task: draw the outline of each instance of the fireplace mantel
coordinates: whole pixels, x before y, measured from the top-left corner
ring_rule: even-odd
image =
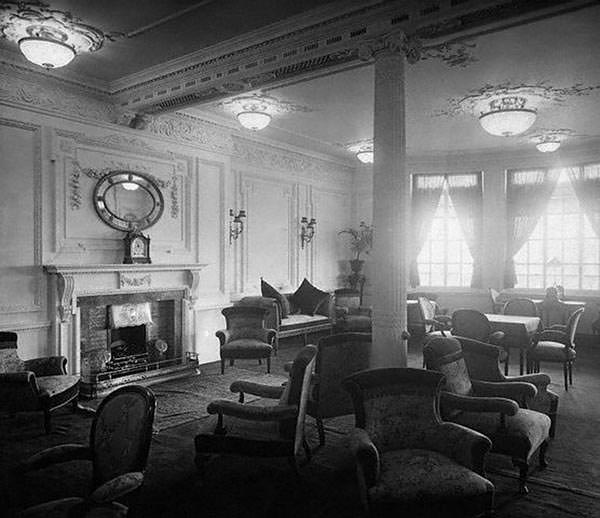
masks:
[[[74,297],[83,295],[120,293],[138,290],[146,291],[161,290],[166,288],[183,287],[186,291],[186,298],[192,305],[197,297],[197,291],[199,280],[199,273],[207,264],[189,263],[191,264],[101,264],[71,265],[51,264],[43,266],[47,273],[56,276],[56,283],[57,307],[61,321],[66,323],[74,309]]]
[[[73,372],[79,372],[80,360],[79,309],[77,305],[78,298],[97,295],[114,295],[135,294],[178,290],[183,291],[185,303],[183,322],[185,335],[190,333],[194,305],[197,299],[200,271],[208,265],[195,263],[189,264],[89,264],[83,265],[61,264],[48,264],[43,267],[50,278],[50,287],[53,304],[56,312],[54,329],[57,346],[57,353],[67,357]]]

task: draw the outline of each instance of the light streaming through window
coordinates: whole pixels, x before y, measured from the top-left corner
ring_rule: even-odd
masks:
[[[417,260],[421,286],[430,286],[469,287],[471,282],[473,266],[473,261],[462,232],[455,209],[449,196],[447,181],[445,181],[442,193],[432,224],[428,237]]]
[[[518,287],[542,289],[552,285],[561,285],[566,289],[600,289],[600,241],[582,210],[569,178],[567,170],[561,170],[558,182],[544,213],[527,242],[514,257]]]

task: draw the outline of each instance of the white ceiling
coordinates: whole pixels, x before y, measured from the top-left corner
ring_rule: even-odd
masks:
[[[475,61],[467,66],[450,66],[440,58],[428,58],[406,68],[407,145],[409,153],[418,154],[479,150],[516,150],[533,147],[531,137],[544,130],[570,130],[575,134],[565,137],[562,148],[600,138],[600,58],[600,5],[556,17],[484,35],[463,42]],[[291,135],[334,146],[370,138],[373,134],[373,66],[370,65],[267,91],[269,95],[311,108],[311,113],[296,112],[279,116],[271,122],[273,127],[284,131],[289,142]],[[539,106],[536,124],[523,135],[509,138],[492,136],[483,131],[474,115],[466,113],[442,114],[450,109],[451,103],[477,91],[487,85],[539,85],[548,99]],[[233,118],[215,104],[190,111],[197,114],[219,114]],[[276,131],[268,130],[268,136],[276,136]]]

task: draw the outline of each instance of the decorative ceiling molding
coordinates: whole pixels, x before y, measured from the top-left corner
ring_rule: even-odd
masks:
[[[478,116],[488,108],[489,103],[495,99],[507,96],[517,96],[526,99],[528,107],[535,109],[549,105],[562,105],[571,97],[585,96],[600,90],[600,85],[591,85],[587,86],[581,83],[577,83],[573,85],[564,87],[557,87],[550,85],[543,81],[533,84],[521,84],[513,85],[508,81],[497,85],[487,84],[480,88],[472,91],[467,95],[460,98],[456,97],[448,99],[448,107],[434,111],[433,116],[453,117],[465,114]]]
[[[153,113],[176,110],[189,106],[215,101],[228,96],[262,88],[282,86],[293,80],[308,79],[326,71],[331,73],[356,65],[365,55],[364,49],[372,42],[403,31],[410,31],[410,60],[416,60],[416,52],[422,44],[424,57],[442,59],[450,66],[468,66],[475,58],[469,55],[473,44],[462,42],[444,43],[449,38],[467,37],[493,23],[495,30],[592,4],[589,0],[552,0],[540,3],[526,0],[486,0],[462,2],[438,2],[426,7],[419,1],[404,2],[389,0],[376,3],[309,23],[299,28],[293,28],[294,17],[279,27],[280,33],[275,35],[267,29],[254,33],[255,42],[251,44],[246,40],[220,45],[201,53],[195,53],[177,61],[176,68],[170,63],[152,69],[157,73],[154,77],[138,76],[126,81],[119,81],[120,86],[112,92],[119,105],[131,111]]]
[[[307,113],[314,111],[310,108],[305,106],[282,100],[260,93],[253,93],[253,94],[238,96],[232,98],[218,103],[217,106],[230,113],[236,115],[240,112],[254,109],[246,107],[248,104],[253,105],[257,104],[260,105],[260,111],[268,114],[272,116],[297,112]]]

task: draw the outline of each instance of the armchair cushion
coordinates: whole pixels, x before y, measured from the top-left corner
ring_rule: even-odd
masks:
[[[291,308],[290,303],[287,297],[265,281],[261,277],[261,292],[262,296],[275,299],[278,305],[279,305],[281,318],[286,318],[291,312]]]
[[[322,291],[314,286],[305,278],[301,284],[291,297],[293,304],[298,307],[303,314],[314,315],[317,310],[318,306],[330,297],[329,293]]]
[[[576,357],[576,351],[562,343],[553,341],[540,341],[528,354],[529,358],[533,359],[542,358],[548,361],[553,361],[561,362],[567,360],[574,360]]]
[[[39,388],[39,392],[40,396],[45,396],[53,398],[60,394],[65,392],[72,388],[77,388],[80,379],[79,376],[67,375],[58,375],[54,376],[46,376],[38,377],[37,381]]]
[[[539,337],[539,342],[549,341],[552,342],[558,342],[564,346],[569,344],[569,338],[567,334],[563,331],[559,330],[555,330],[549,329],[551,330],[546,330],[541,333]]]
[[[28,370],[34,372],[36,376],[44,376],[61,375],[66,374],[66,367],[67,359],[63,356],[51,356],[53,357],[48,357],[26,360],[24,363],[25,370]]]
[[[245,394],[250,394],[271,399],[280,399],[286,386],[267,385],[243,380],[233,381],[230,387],[230,391],[234,393]],[[292,362],[289,362],[289,369],[284,369],[288,372],[291,370]]]
[[[248,359],[255,359],[259,357],[269,358],[273,350],[272,346],[260,340],[252,338],[241,338],[239,339],[231,340],[221,347],[221,358]]]
[[[221,414],[227,416],[232,416],[241,419],[256,421],[282,421],[296,418],[298,411],[297,405],[249,405],[227,400],[214,400],[207,407],[208,414]]]
[[[120,475],[106,482],[94,490],[90,496],[90,500],[95,503],[109,503],[126,495],[139,488],[143,484],[144,476],[142,472],[129,472]]]
[[[451,460],[447,457],[435,451],[416,449],[403,449],[385,452],[381,454],[381,475],[377,484],[370,489],[369,493],[372,500],[377,502],[396,501],[410,501],[425,502],[438,500],[471,498],[495,491],[492,483],[481,476]]]

